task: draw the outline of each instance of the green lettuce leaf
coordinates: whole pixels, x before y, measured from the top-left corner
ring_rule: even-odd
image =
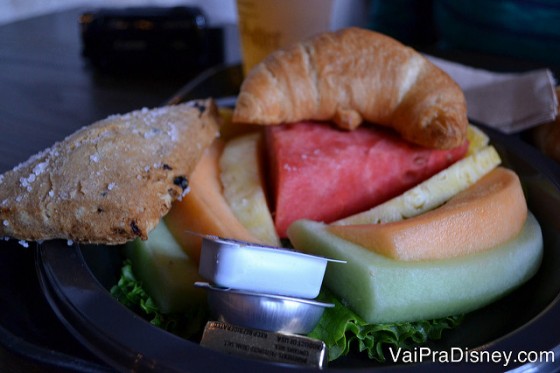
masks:
[[[121,275],[117,284],[112,287],[110,291],[113,297],[140,316],[148,321],[155,326],[187,339],[198,337],[201,333],[208,318],[208,313],[206,309],[202,307],[194,309],[189,313],[179,314],[174,314],[162,313],[156,304],[143,288],[141,282],[136,279],[133,272],[131,261],[127,259],[124,262],[121,271]]]
[[[318,325],[309,335],[309,337],[323,340],[328,348],[329,362],[346,355],[355,348],[362,353],[367,353],[368,357],[379,362],[385,362],[388,348],[399,349],[410,349],[424,344],[429,340],[435,340],[440,339],[444,330],[454,328],[462,322],[463,316],[455,316],[432,320],[384,324],[369,324],[345,306],[329,291],[323,291],[320,297],[323,302],[333,303],[335,307],[326,309]]]

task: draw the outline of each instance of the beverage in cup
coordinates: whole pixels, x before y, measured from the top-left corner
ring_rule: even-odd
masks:
[[[355,13],[360,11],[360,3],[367,3],[361,0],[237,0],[238,22],[240,35],[243,69],[245,75],[256,64],[272,52],[280,48],[322,32],[343,26],[339,16],[347,17],[350,11]]]

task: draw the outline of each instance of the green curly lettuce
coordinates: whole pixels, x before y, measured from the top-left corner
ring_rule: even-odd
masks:
[[[370,359],[380,362],[386,362],[386,353],[389,348],[396,349],[410,349],[424,344],[429,340],[436,340],[440,339],[444,330],[455,328],[462,322],[463,316],[455,316],[426,321],[379,324],[369,324],[345,306],[331,293],[324,290],[321,295],[321,300],[336,305],[332,308],[326,309],[316,328],[307,336],[324,341],[328,348],[328,360],[332,361],[348,354],[353,348],[362,353],[366,353]]]
[[[459,325],[462,320],[461,316],[448,317],[434,320],[385,324],[369,324],[345,306],[329,290],[323,290],[319,299],[325,302],[333,303],[336,307],[326,309],[316,328],[307,336],[324,341],[328,348],[328,361],[333,361],[348,354],[352,349],[367,354],[370,359],[380,362],[386,362],[386,355],[388,348],[399,349],[410,349],[424,344],[429,340],[435,340],[440,339],[444,330],[451,329]],[[120,278],[117,284],[112,287],[111,293],[116,299],[155,326],[187,339],[199,336],[208,318],[207,309],[200,307],[188,314],[170,314],[162,313],[134,275],[130,260],[126,259],[123,264]]]

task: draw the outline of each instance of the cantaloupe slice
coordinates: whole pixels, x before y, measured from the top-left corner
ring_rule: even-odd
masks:
[[[170,211],[165,217],[165,221],[170,231],[185,251],[198,265],[200,258],[201,238],[189,232],[193,232],[231,238],[250,242],[263,243],[246,229],[233,214],[223,195],[218,162],[224,147],[224,142],[218,139],[209,147],[192,174],[189,180],[190,192],[180,201],[175,201]]]
[[[428,261],[402,261],[391,259],[331,234],[325,224],[302,219],[289,226],[288,235],[293,245],[299,250],[313,254],[347,261],[347,263],[332,265],[327,268],[324,283],[346,304],[367,322],[382,323],[423,320],[465,313],[491,303],[529,279],[537,270],[541,261],[543,244],[540,226],[533,215],[529,213],[526,223],[518,236],[496,248],[457,258]],[[479,233],[465,226],[473,240],[477,239]],[[508,212],[502,211],[502,216]]]
[[[400,260],[425,260],[440,259],[464,255],[481,251],[494,247],[516,236],[523,227],[527,214],[527,206],[518,176],[512,171],[499,166],[470,187],[452,198],[445,204],[438,208],[409,219],[383,224],[368,224],[341,226],[331,226],[327,229],[337,236],[383,255]]]

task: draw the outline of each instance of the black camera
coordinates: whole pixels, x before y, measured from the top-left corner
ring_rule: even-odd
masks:
[[[223,32],[221,28],[209,27],[207,18],[198,7],[179,6],[170,8],[162,7],[147,7],[105,8],[83,13],[80,18],[80,29],[83,46],[82,53],[96,67],[107,70],[127,70],[164,69],[199,70],[224,62]]]

